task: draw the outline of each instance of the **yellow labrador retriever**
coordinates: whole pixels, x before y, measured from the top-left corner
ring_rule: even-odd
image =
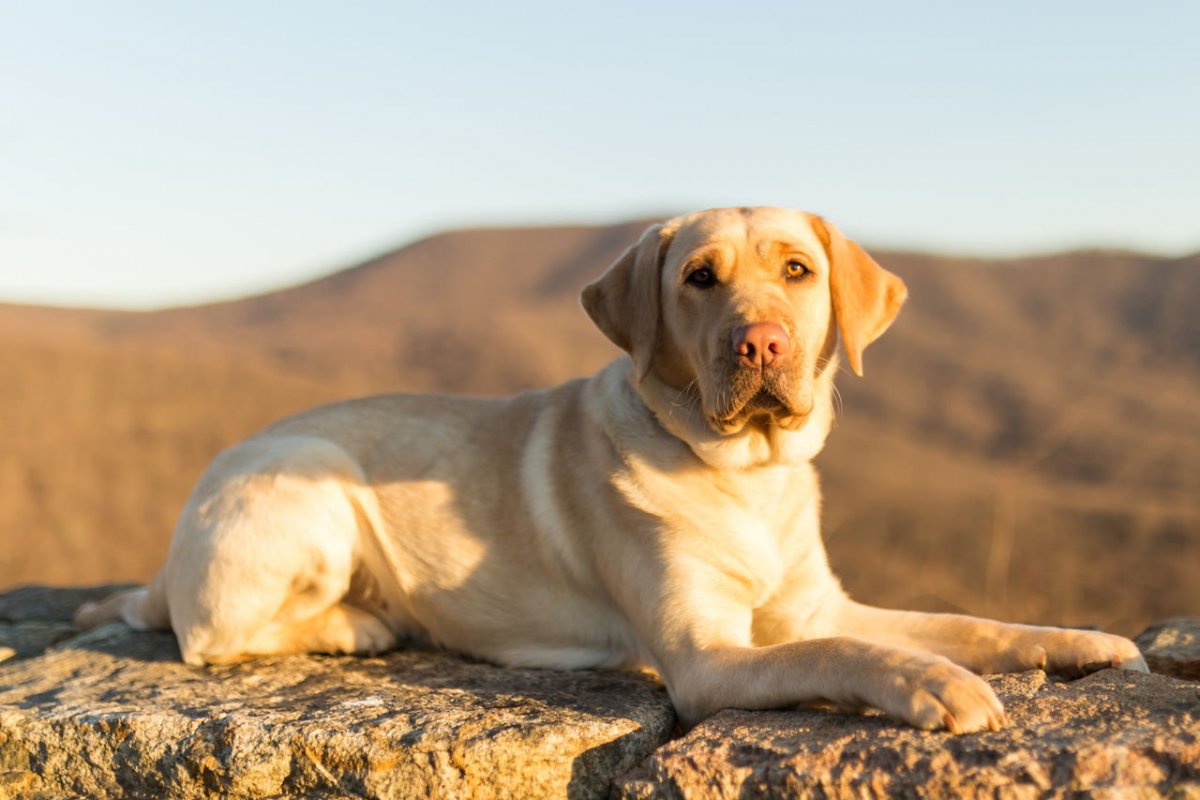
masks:
[[[78,611],[82,626],[120,617],[135,628],[173,628],[187,664],[223,663],[259,654],[383,651],[405,640],[425,640],[499,664],[559,668],[647,666],[659,672],[684,723],[694,723],[724,707],[767,708],[813,701],[878,708],[915,726],[965,732],[1002,726],[1004,710],[987,683],[972,673],[1042,668],[1073,674],[1107,666],[1146,669],[1132,641],[1101,633],[1003,624],[969,617],[880,610],[849,600],[828,567],[819,529],[820,493],[812,464],[830,429],[838,334],[853,370],[860,375],[863,350],[887,329],[907,295],[903,283],[817,215],[772,208],[708,210],[656,225],[581,296],[584,307],[601,331],[629,354],[589,378],[503,400],[394,395],[338,403],[287,419],[219,455],[201,479],[179,519],[166,564],[151,584]]]

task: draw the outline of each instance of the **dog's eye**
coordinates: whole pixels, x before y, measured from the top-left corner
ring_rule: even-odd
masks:
[[[785,268],[788,278],[800,278],[809,274],[810,270],[803,262],[794,259],[788,261]]]
[[[716,277],[712,269],[705,267],[701,267],[690,272],[686,278],[686,282],[691,285],[701,288],[709,288],[716,284]]]

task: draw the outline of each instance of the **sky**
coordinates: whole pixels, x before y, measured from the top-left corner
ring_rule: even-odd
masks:
[[[279,288],[340,269],[438,230],[463,226],[611,222],[726,205],[780,205],[818,211],[869,247],[1008,256],[1080,247],[1116,247],[1176,256],[1200,250],[1200,7],[1194,2],[769,2],[490,2],[92,2],[0,0],[0,301],[138,308],[199,303]]]

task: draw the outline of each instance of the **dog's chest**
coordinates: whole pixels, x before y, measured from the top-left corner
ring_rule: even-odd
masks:
[[[745,510],[731,511],[710,521],[699,535],[705,545],[699,551],[706,563],[731,584],[727,587],[741,595],[744,603],[753,608],[759,607],[778,592],[785,575],[784,549],[781,545],[779,533],[772,520],[752,511]]]
[[[816,527],[817,486],[810,466],[800,467],[769,467],[731,473],[704,470],[690,473],[643,472],[639,477],[638,505],[661,519],[662,551],[682,569],[702,569],[725,591],[736,593],[740,602],[758,608],[776,594],[798,560],[820,540]]]

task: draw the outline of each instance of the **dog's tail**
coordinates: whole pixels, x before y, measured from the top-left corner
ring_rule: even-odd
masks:
[[[170,628],[170,618],[163,583],[163,577],[161,571],[148,586],[122,590],[98,602],[87,602],[80,606],[74,616],[75,625],[84,630],[90,629],[106,622],[121,619],[133,628],[140,630],[164,630]]]

